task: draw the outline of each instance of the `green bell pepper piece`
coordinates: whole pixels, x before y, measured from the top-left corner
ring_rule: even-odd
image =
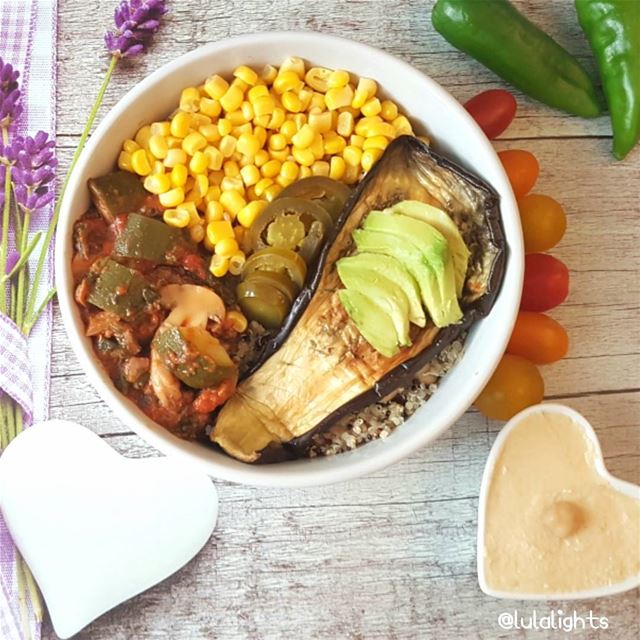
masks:
[[[106,259],[102,270],[93,283],[88,299],[91,304],[103,310],[111,312],[126,320],[135,318],[145,307],[159,296],[140,273],[124,266],[112,260]]]
[[[139,176],[128,172],[116,171],[97,178],[93,178],[88,181],[88,185],[94,205],[107,222],[111,223],[117,215],[139,211],[144,205],[150,194],[145,190]]]
[[[618,159],[623,159],[631,150],[640,138],[640,2],[636,0],[574,0],[580,24],[588,39],[597,61],[610,114],[613,132],[613,154]]]
[[[181,245],[185,245],[186,241],[180,229],[169,226],[162,221],[138,214],[129,214],[126,226],[119,235],[115,243],[114,250],[115,254],[122,257],[148,260],[154,262],[172,263],[171,256],[172,250]]]
[[[456,47],[470,55],[527,95],[548,105],[582,117],[596,117],[602,113],[593,82],[585,70],[575,58],[549,36],[525,18],[506,0],[438,0],[433,8],[432,22],[436,30]]]

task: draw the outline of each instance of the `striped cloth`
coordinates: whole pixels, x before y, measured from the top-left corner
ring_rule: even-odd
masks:
[[[0,0],[0,56],[21,71],[20,83],[23,99],[24,112],[18,125],[18,133],[32,135],[39,130],[47,131],[53,138],[55,134],[55,86],[57,23],[57,0]],[[24,350],[15,345],[17,351],[11,350],[16,363],[9,365],[6,340],[18,340],[5,319],[0,324],[0,367],[4,367],[4,374],[11,373],[15,384],[12,395],[19,394],[18,402],[30,402],[30,395],[35,401],[32,408],[32,418],[35,423],[44,420],[48,417],[52,312],[50,304],[29,338],[27,349],[30,368],[25,362]],[[40,626],[36,621],[29,603],[27,620],[23,620],[18,601],[18,582],[15,570],[15,549],[4,522],[0,515],[0,640],[23,640],[40,637]],[[33,231],[46,229],[53,207],[38,214],[32,222]],[[51,251],[43,279],[44,283],[51,282],[53,271]],[[24,384],[31,377],[31,394]],[[35,269],[34,255],[29,263]]]

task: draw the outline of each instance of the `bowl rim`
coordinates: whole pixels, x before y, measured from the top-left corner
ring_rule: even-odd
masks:
[[[613,475],[606,467],[599,439],[592,424],[579,412],[565,405],[554,403],[541,403],[526,408],[510,419],[497,436],[489,453],[483,473],[478,505],[477,548],[477,573],[480,589],[489,596],[500,599],[538,601],[561,600],[577,600],[590,599],[614,595],[640,586],[640,574],[634,575],[618,583],[570,592],[531,593],[527,592],[508,592],[493,588],[488,584],[483,554],[485,546],[486,511],[488,498],[496,463],[510,434],[525,420],[532,415],[543,413],[558,414],[569,418],[580,427],[586,437],[593,444],[595,459],[594,466],[597,473],[610,487],[625,495],[640,500],[640,487]]]
[[[505,323],[505,331],[492,341],[489,364],[470,381],[455,409],[428,430],[417,430],[391,447],[388,440],[385,448],[370,456],[354,455],[365,450],[364,446],[332,458],[351,458],[347,464],[321,466],[321,461],[331,458],[304,459],[272,465],[248,465],[231,458],[233,464],[200,456],[203,445],[182,440],[151,421],[134,404],[112,387],[87,344],[68,280],[68,236],[77,216],[72,215],[76,192],[85,188],[81,176],[103,137],[122,114],[166,76],[229,50],[244,47],[248,49],[267,44],[288,44],[292,52],[301,49],[300,56],[304,58],[305,43],[309,42],[359,52],[399,70],[427,89],[430,97],[466,121],[476,134],[474,144],[480,146],[485,154],[492,158],[502,183],[499,188],[493,185],[500,194],[502,215],[517,216],[517,206],[507,178],[495,150],[480,128],[457,100],[435,81],[408,63],[380,49],[337,36],[310,31],[261,32],[226,38],[194,49],[163,65],[132,87],[103,118],[88,141],[71,176],[61,207],[55,251],[55,277],[63,325],[81,367],[100,396],[120,419],[145,441],[166,455],[171,455],[217,479],[256,486],[281,487],[302,487],[326,485],[363,476],[382,469],[408,456],[439,436],[456,423],[466,411],[493,373],[505,348],[517,315],[524,270],[524,251],[519,219],[511,237],[507,237],[508,267],[496,303],[506,295],[514,300]]]

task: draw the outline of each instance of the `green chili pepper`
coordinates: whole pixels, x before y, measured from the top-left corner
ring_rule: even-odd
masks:
[[[437,0],[432,13],[432,21],[435,29],[457,48],[467,53],[526,94],[548,105],[582,117],[596,117],[602,112],[592,80],[577,60],[550,37],[520,14],[507,0]]]
[[[597,60],[612,122],[613,136],[613,152],[616,158],[623,159],[635,145],[640,137],[640,2],[636,0],[574,0],[580,24],[588,39]]]

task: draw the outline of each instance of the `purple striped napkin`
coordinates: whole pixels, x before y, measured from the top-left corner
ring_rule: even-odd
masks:
[[[55,92],[57,17],[57,0],[0,0],[0,56],[21,72],[20,82],[23,99],[24,112],[20,119],[17,134],[33,134],[39,130],[49,132],[51,138],[55,139]],[[34,422],[45,420],[48,415],[52,311],[50,305],[32,332],[27,347],[30,369],[24,365],[24,351],[11,350],[16,361],[12,366],[7,359],[7,339],[17,340],[4,321],[0,323],[0,379],[9,380],[15,385],[10,394],[22,403],[30,403],[31,397],[36,401],[30,408]],[[40,637],[40,627],[29,601],[26,609],[18,604],[19,578],[16,574],[15,547],[0,515],[0,640],[23,640]],[[32,222],[32,231],[45,230],[53,208],[52,204],[46,211],[42,211]],[[43,280],[51,282],[53,271],[51,251]],[[31,390],[25,388],[31,376]],[[32,256],[33,269],[36,258]]]

